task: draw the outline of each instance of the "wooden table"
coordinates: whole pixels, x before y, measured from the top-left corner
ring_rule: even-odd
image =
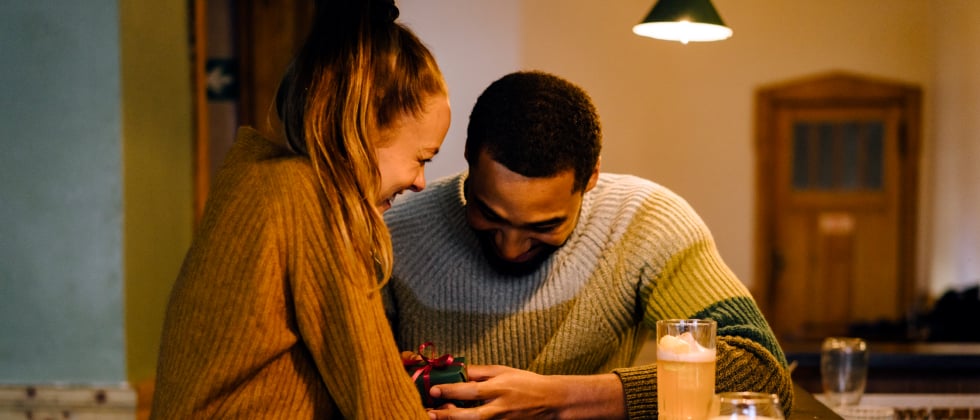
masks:
[[[794,383],[794,397],[795,401],[793,411],[787,420],[802,420],[825,419],[842,419],[842,417],[835,413],[828,407],[815,399],[813,395],[798,384]]]

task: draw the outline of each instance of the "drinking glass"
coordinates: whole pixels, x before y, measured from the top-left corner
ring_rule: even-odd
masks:
[[[780,420],[784,419],[782,408],[777,395],[757,392],[724,392],[718,394],[714,397],[711,412],[711,420],[749,420],[753,419],[762,420]]]
[[[869,355],[866,341],[859,338],[845,337],[828,337],[823,342],[821,350],[821,377],[826,400],[831,408],[858,404],[864,392],[867,379]]]
[[[714,394],[716,354],[716,322],[708,319],[670,319],[657,321],[657,375],[658,417],[663,420],[688,419],[707,419]]]

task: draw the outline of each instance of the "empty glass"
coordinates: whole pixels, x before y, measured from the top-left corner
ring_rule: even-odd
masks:
[[[821,377],[826,400],[831,408],[858,404],[864,392],[867,379],[869,355],[866,342],[860,338],[842,337],[829,337],[824,340],[821,351]]]
[[[748,420],[753,419],[764,420],[780,420],[784,419],[782,408],[777,395],[757,392],[724,392],[716,395],[713,400],[710,420]]]

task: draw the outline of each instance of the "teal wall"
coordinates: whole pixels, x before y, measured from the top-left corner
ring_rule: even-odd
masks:
[[[0,21],[0,129],[0,342],[0,383],[119,382],[126,380],[122,273],[121,120],[118,1],[110,0],[66,1],[60,0],[4,1]]]

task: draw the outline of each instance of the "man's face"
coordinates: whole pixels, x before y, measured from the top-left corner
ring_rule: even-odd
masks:
[[[583,198],[583,191],[573,192],[574,170],[569,170],[550,178],[529,178],[513,172],[489,158],[487,153],[481,152],[476,163],[470,167],[466,190],[467,203],[466,214],[469,225],[476,231],[488,260],[501,273],[515,275],[526,275],[538,268],[550,255],[567,241],[576,225]],[[586,191],[594,187],[597,171],[586,187]]]

